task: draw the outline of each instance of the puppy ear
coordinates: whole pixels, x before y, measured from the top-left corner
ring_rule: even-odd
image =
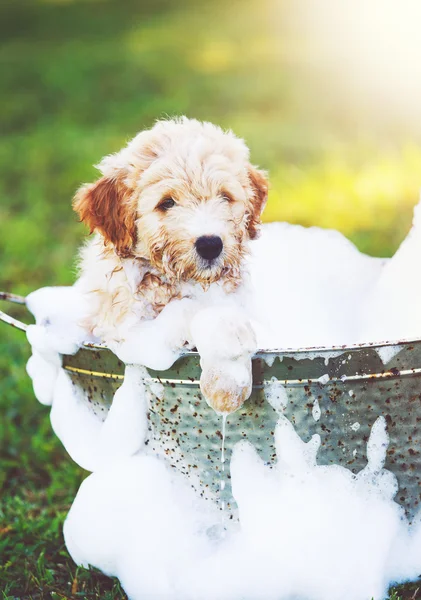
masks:
[[[266,204],[268,196],[268,181],[265,172],[257,169],[251,165],[249,165],[248,174],[252,191],[252,196],[250,200],[250,210],[247,228],[250,239],[254,239],[258,237],[259,233],[259,227],[261,223],[261,215]]]
[[[111,242],[114,246],[118,255],[124,257],[130,256],[132,247],[136,242],[136,230],[135,223],[136,215],[135,206],[130,201],[130,191],[120,176],[114,177],[103,177],[95,183],[82,186],[76,194],[73,203],[74,210],[79,214],[80,218],[90,229],[90,233],[97,231],[103,235],[106,243]]]

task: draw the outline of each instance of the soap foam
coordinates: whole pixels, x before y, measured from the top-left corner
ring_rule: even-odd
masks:
[[[164,461],[148,454],[147,437],[148,374],[145,368],[168,369],[186,348],[192,347],[189,322],[197,309],[196,298],[170,302],[153,324],[149,320],[132,326],[124,340],[111,348],[126,364],[124,384],[115,395],[110,411],[94,412],[81,389],[72,384],[71,376],[62,369],[62,354],[74,354],[84,340],[93,341],[79,324],[88,310],[77,284],[71,288],[45,288],[28,296],[28,305],[37,322],[27,330],[33,353],[27,367],[38,401],[51,406],[51,424],[73,459],[92,474],[83,482],[64,526],[66,545],[77,564],[92,565],[119,579],[131,599],[212,600],[265,599],[350,600],[383,599],[391,582],[417,578],[421,570],[421,515],[410,528],[394,497],[398,488],[395,477],[383,467],[388,440],[383,418],[375,422],[367,446],[368,465],[357,475],[338,465],[320,466],[316,462],[321,440],[317,435],[304,444],[281,412],[288,400],[284,385],[274,379],[265,388],[266,398],[280,415],[275,434],[277,461],[273,467],[264,464],[251,444],[243,441],[234,448],[231,465],[233,493],[239,508],[239,523],[222,523],[220,512],[212,503],[197,496],[183,476],[168,467]],[[417,259],[419,224],[414,223],[413,231],[391,261],[366,257],[339,233],[282,224],[266,225],[261,239],[252,244],[248,268],[250,279],[244,291],[252,296],[252,307],[241,298],[241,310],[249,310],[259,348],[287,348],[346,345],[368,338],[372,340],[417,333],[417,290],[410,281],[411,268],[395,279],[403,262]],[[393,328],[383,315],[413,292],[411,310],[394,311]],[[325,364],[347,350],[324,351]],[[198,296],[212,306],[215,292],[211,285],[209,296],[199,291]],[[392,359],[396,350],[383,350],[379,356],[385,363]],[[320,406],[313,406],[313,419],[320,419]],[[163,387],[156,383],[153,392],[162,397]],[[301,353],[293,358],[313,358],[315,354]],[[398,280],[402,292],[390,294]],[[265,360],[273,365],[275,354]],[[360,423],[350,426],[356,432]]]
[[[89,405],[81,388],[73,384],[70,376],[64,369],[59,372],[54,391],[54,398],[50,417],[53,429],[74,461],[86,470],[94,471],[115,460],[135,454],[145,443],[147,428],[147,391],[144,383],[145,371],[143,367],[127,365],[125,371],[124,384],[116,392],[110,409],[95,414]]]
[[[287,406],[288,402],[288,398],[286,389],[282,383],[278,381],[275,377],[272,377],[269,383],[266,384],[265,389],[265,397],[267,401],[276,411],[280,412]]]
[[[197,600],[277,599],[302,598],[309,600],[360,600],[384,598],[390,581],[417,576],[421,566],[421,526],[410,532],[402,510],[393,500],[397,490],[396,478],[383,468],[388,441],[384,418],[379,418],[373,426],[369,441],[367,466],[357,475],[340,466],[317,466],[316,459],[321,439],[316,435],[306,444],[300,439],[287,419],[281,416],[275,432],[277,462],[272,469],[264,464],[251,444],[241,441],[235,448],[231,464],[233,492],[239,507],[240,523],[215,539],[214,532],[219,518],[210,503],[196,497],[179,475],[170,471],[161,461],[145,454],[122,460],[91,475],[83,482],[64,526],[66,545],[77,564],[93,565],[120,579],[131,599],[154,598]]]
[[[367,256],[359,252],[353,244],[338,232],[314,227],[308,228],[281,223],[272,223],[264,225],[261,237],[250,245],[251,253],[249,264],[256,327],[259,349],[349,345],[359,341],[360,313],[374,282],[379,278],[385,260]]]
[[[147,390],[143,380],[149,375],[143,366],[126,365],[124,383],[115,395],[110,409],[105,405],[93,411],[87,395],[80,386],[73,384],[70,374],[62,368],[62,355],[76,353],[84,340],[93,341],[79,324],[87,312],[86,300],[75,286],[67,288],[42,288],[28,297],[28,307],[36,317],[36,324],[28,327],[27,336],[32,348],[32,355],[27,364],[27,371],[33,382],[34,393],[40,402],[51,407],[50,415],[52,427],[73,460],[86,470],[93,471],[118,458],[135,454],[145,441],[147,425]]]
[[[416,339],[421,338],[421,313],[420,308],[421,286],[421,280],[417,275],[421,253],[421,225],[420,221],[421,207],[421,201],[414,209],[412,229],[395,254],[385,265],[375,282],[363,306],[360,330],[360,337],[361,341]]]

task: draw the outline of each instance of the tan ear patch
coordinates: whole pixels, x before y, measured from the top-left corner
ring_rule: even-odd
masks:
[[[73,203],[74,210],[79,214],[80,218],[89,228],[91,233],[97,231],[102,234],[106,242],[111,242],[120,256],[129,256],[136,241],[136,229],[135,225],[136,213],[134,204],[130,197],[130,191],[120,177],[103,177],[95,183],[82,186],[76,194]]]
[[[257,169],[251,165],[250,165],[248,170],[249,178],[253,194],[252,198],[250,200],[251,207],[249,219],[247,227],[250,239],[255,239],[259,233],[259,227],[261,224],[261,215],[267,202],[268,194],[268,188],[269,186],[266,174],[262,171]]]

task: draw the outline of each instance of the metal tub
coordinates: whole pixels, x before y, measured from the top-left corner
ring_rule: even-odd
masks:
[[[390,441],[387,453],[386,467],[396,475],[400,486],[396,501],[404,507],[410,520],[416,514],[421,498],[421,340],[401,341],[328,348],[316,348],[293,350],[259,351],[253,360],[253,393],[239,411],[227,417],[224,447],[226,463],[221,462],[223,443],[223,422],[202,397],[199,386],[200,370],[199,355],[189,351],[164,373],[148,369],[149,377],[145,381],[149,389],[149,450],[164,458],[172,467],[185,474],[200,494],[226,508],[227,518],[236,518],[236,505],[231,493],[229,463],[233,447],[240,440],[246,439],[254,445],[265,462],[270,464],[276,460],[273,435],[279,412],[271,405],[280,400],[282,413],[294,424],[297,433],[307,442],[315,432],[321,436],[321,446],[318,456],[318,464],[339,464],[356,473],[367,463],[366,445],[372,425],[380,414],[385,417]],[[74,385],[83,387],[91,410],[101,419],[105,419],[114,394],[124,380],[124,364],[105,346],[90,344],[81,348],[76,355],[63,357],[63,368],[67,370]],[[25,331],[25,325],[0,311],[0,319]],[[0,298],[24,302],[24,299],[3,294]],[[221,491],[221,478],[226,482]],[[267,399],[269,393],[272,404]]]

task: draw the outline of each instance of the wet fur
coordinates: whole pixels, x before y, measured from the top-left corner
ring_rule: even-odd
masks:
[[[88,292],[95,296],[88,326],[95,335],[107,341],[108,336],[118,340],[117,326],[137,301],[145,305],[145,318],[155,317],[169,301],[184,296],[187,282],[198,283],[205,288],[215,282],[222,284],[228,293],[234,291],[241,281],[243,259],[247,251],[247,241],[258,236],[261,213],[266,202],[268,185],[265,174],[249,164],[249,151],[243,141],[211,124],[183,118],[178,120],[160,121],[150,130],[141,132],[119,153],[104,158],[98,166],[103,175],[96,183],[81,186],[75,197],[73,206],[80,218],[97,235],[81,252],[81,274]],[[225,252],[212,269],[206,268],[194,249],[194,241],[202,233],[222,235]],[[127,280],[121,261],[128,258],[139,262],[139,279],[135,295]],[[157,209],[158,202],[167,195],[176,199],[177,206],[167,212]],[[189,227],[200,212],[203,224],[192,231]]]
[[[82,186],[74,198],[74,208],[94,236],[81,251],[80,278],[77,284],[89,297],[90,313],[84,325],[96,337],[105,342],[123,342],[130,327],[146,320],[155,319],[171,300],[194,297],[198,287],[205,291],[216,284],[227,297],[235,294],[243,279],[243,264],[249,241],[255,239],[259,233],[260,217],[267,198],[268,185],[265,174],[250,164],[248,148],[242,140],[212,124],[182,118],[177,120],[160,121],[151,130],[140,132],[121,152],[104,158],[98,166],[102,176],[97,182]],[[192,341],[201,354],[201,389],[209,403],[217,410],[228,412],[237,409],[251,392],[251,365],[255,336],[247,319],[239,318],[235,303],[231,316],[217,307],[208,314],[203,312],[203,328],[200,311],[195,317],[197,338]],[[199,256],[194,243],[200,236],[219,236],[224,244],[222,254],[210,263]],[[217,335],[215,344],[209,349],[206,332],[211,321],[213,332],[231,331],[221,346],[221,335]],[[234,377],[224,361],[236,361],[238,374]],[[229,349],[234,339],[241,345],[231,357]],[[169,198],[176,204],[168,209],[164,205]]]

